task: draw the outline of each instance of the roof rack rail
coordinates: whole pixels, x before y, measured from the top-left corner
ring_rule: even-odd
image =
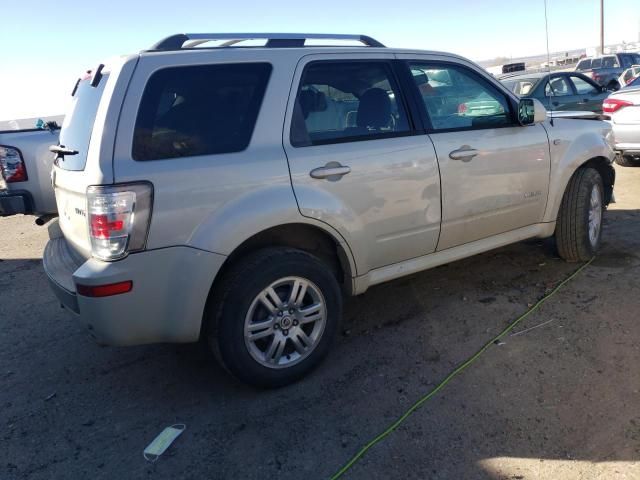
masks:
[[[186,34],[178,34],[172,35],[163,39],[152,46],[148,51],[162,51],[179,50],[183,48],[192,48],[209,41],[218,40],[227,40],[219,46],[226,47],[248,40],[263,39],[267,40],[266,47],[275,48],[280,48],[303,47],[307,39],[345,40],[358,41],[369,47],[386,47],[381,43],[366,35],[337,34],[271,33],[188,33]],[[186,42],[190,42],[189,44],[185,46]]]

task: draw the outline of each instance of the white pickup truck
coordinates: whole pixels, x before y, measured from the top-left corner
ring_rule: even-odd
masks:
[[[0,216],[8,216],[18,214],[36,215],[40,217],[55,214],[56,208],[54,193],[51,184],[51,172],[54,156],[49,150],[50,146],[58,143],[59,131],[62,117],[50,117],[45,120],[41,119],[34,119],[6,122],[0,122]]]

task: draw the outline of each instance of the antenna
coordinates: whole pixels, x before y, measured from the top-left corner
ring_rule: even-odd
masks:
[[[547,57],[547,68],[548,76],[547,80],[549,87],[549,94],[547,97],[547,99],[550,121],[551,126],[553,126],[553,116],[551,113],[551,94],[553,93],[552,89],[551,80],[550,56],[549,41],[548,23],[547,6],[547,0],[543,0],[544,2],[545,24],[546,41]]]

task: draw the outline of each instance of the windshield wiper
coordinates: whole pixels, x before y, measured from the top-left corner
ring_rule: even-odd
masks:
[[[78,155],[79,151],[68,148],[63,145],[51,145],[49,148],[50,151],[56,154],[54,161],[54,165],[58,166],[60,160],[65,161],[65,155]]]
[[[53,145],[49,147],[50,151],[57,154],[62,157],[68,155],[77,155],[79,152],[76,150],[71,149],[67,148],[63,145]]]

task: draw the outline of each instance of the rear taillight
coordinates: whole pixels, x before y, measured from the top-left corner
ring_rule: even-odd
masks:
[[[6,183],[22,182],[28,180],[27,172],[21,152],[16,148],[8,146],[0,146],[0,174]]]
[[[634,104],[629,101],[612,98],[609,98],[603,101],[603,113],[607,113],[611,114],[627,106],[631,106]]]
[[[115,260],[123,257],[130,252],[139,251],[145,249],[151,214],[153,190],[151,183],[137,183],[109,186],[90,186],[87,190],[87,217],[93,257],[105,260]]]

